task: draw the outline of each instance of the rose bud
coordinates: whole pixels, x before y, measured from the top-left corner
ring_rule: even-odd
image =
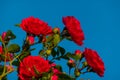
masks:
[[[81,59],[82,57],[82,52],[80,50],[76,50],[75,53],[76,56]]]
[[[7,32],[3,32],[2,35],[2,39],[4,42]]]
[[[51,54],[51,50],[49,48],[47,51],[46,49],[46,54],[49,55]]]
[[[9,71],[13,71],[14,70],[13,66],[7,65],[6,66],[8,73]]]
[[[74,60],[70,59],[67,64],[68,66],[72,68],[73,67],[75,67],[75,63]]]
[[[51,80],[58,80],[58,76],[56,75],[52,75],[51,78]]]
[[[80,71],[77,69],[75,69],[74,73],[76,77],[79,77],[80,75]]]
[[[30,45],[34,44],[35,40],[34,42],[34,37],[32,36],[27,36],[27,40]]]
[[[88,63],[86,61],[81,64],[83,64],[83,68],[84,67],[88,66]]]
[[[54,28],[53,31],[53,33],[58,34],[56,33],[60,33],[60,29],[58,28]]]

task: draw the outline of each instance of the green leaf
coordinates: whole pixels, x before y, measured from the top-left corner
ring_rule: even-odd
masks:
[[[66,54],[65,53],[65,49],[59,46],[57,47],[61,54],[62,55]]]
[[[16,37],[12,32],[11,30],[8,30],[6,35],[5,40],[9,39],[7,38],[11,39],[11,40],[16,38]]]
[[[55,68],[62,72],[63,71],[61,66],[60,65],[56,65]]]
[[[30,52],[28,51],[24,52],[23,52],[19,58],[21,60],[30,55]]]
[[[64,73],[62,74],[58,74],[59,79],[57,80],[75,80],[75,79]]]
[[[44,56],[44,50],[40,50],[39,53],[40,56]]]
[[[69,52],[65,55],[66,59],[67,57],[70,58],[74,59],[75,60],[79,60],[79,57]]]
[[[54,48],[53,48],[51,53],[53,57],[55,57],[57,53]]]
[[[64,59],[66,60],[69,60],[69,57],[65,55],[65,56],[60,57]]]
[[[10,46],[9,44],[8,51],[8,52],[13,53],[19,52],[20,50],[20,49],[19,45],[15,44],[11,44]]]
[[[15,66],[19,66],[19,61],[15,61],[11,64]]]
[[[59,56],[60,55],[59,50],[57,47],[57,56]]]

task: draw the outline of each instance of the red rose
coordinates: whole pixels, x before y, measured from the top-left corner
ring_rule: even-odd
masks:
[[[27,56],[29,57],[25,57],[21,63],[20,63],[18,72],[19,74],[18,73],[20,80],[31,80],[32,77],[38,78],[39,77],[43,74],[41,73],[48,72],[50,69],[51,65],[48,63],[50,62],[45,60],[39,56]],[[36,72],[37,70],[37,74]]]
[[[71,36],[72,39],[76,44],[81,45],[84,43],[82,42],[84,39],[84,34],[81,28],[80,23],[75,17],[71,16],[66,16],[68,17],[63,17],[63,22],[68,31]]]
[[[0,46],[0,54],[4,53],[3,52],[2,46]]]
[[[48,26],[48,24],[38,18],[30,17],[23,19],[21,25],[20,23],[20,27],[28,33],[38,35],[47,35],[53,32],[52,31],[52,30],[50,26]]]
[[[51,76],[51,80],[58,80],[58,76],[54,74],[54,75]]]
[[[104,75],[105,67],[104,69],[104,64],[102,60],[99,55],[98,55],[96,51],[86,48],[83,54],[84,54],[86,60],[88,64],[93,70],[95,72],[101,77]]]

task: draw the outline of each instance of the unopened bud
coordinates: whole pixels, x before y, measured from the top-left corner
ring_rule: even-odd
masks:
[[[8,73],[10,70],[10,72],[14,70],[13,66],[7,65],[6,66]]]
[[[82,57],[82,52],[80,50],[76,50],[75,53],[76,57],[77,55],[80,60]]]
[[[80,71],[77,69],[75,69],[74,73],[76,77],[79,77],[80,75]]]
[[[2,40],[4,41],[7,34],[7,32],[3,32],[2,35]]]
[[[33,36],[29,36],[28,35],[27,40],[30,45],[34,44],[34,37]]]
[[[60,33],[60,29],[58,28],[54,28],[53,31],[53,33],[57,34],[55,33]]]
[[[89,64],[85,61],[84,63],[83,61],[83,67],[89,66],[87,65]]]
[[[74,60],[69,60],[67,64],[68,66],[72,68],[73,67],[75,67],[75,63]]]
[[[51,50],[49,48],[47,51],[46,49],[46,54],[49,55],[51,54]]]

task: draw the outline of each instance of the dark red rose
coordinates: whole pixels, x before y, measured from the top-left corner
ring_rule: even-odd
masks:
[[[93,70],[95,72],[101,77],[104,75],[105,67],[104,69],[104,64],[102,60],[96,51],[86,48],[83,54],[84,54],[84,56],[88,64]]]
[[[51,80],[58,80],[58,76],[54,74],[51,76]]]
[[[0,54],[4,53],[3,52],[2,46],[0,46]]]
[[[4,41],[7,34],[7,32],[3,32],[2,35],[2,40]]]
[[[25,57],[21,63],[20,63],[18,71],[19,74],[18,75],[20,79],[21,80],[31,80],[32,78],[33,77],[37,78],[41,76],[43,74],[41,73],[48,72],[50,70],[51,64],[50,66],[49,61],[45,60],[39,56],[27,56],[29,57]],[[37,74],[36,72],[37,70]]]
[[[52,33],[52,29],[49,25],[48,27],[48,24],[38,18],[30,17],[23,19],[21,25],[20,23],[20,27],[28,33],[38,35],[47,35]]]
[[[68,31],[71,36],[72,39],[76,44],[81,45],[83,44],[84,36],[84,34],[81,28],[80,23],[75,17],[71,16],[66,16],[68,17],[63,17],[63,22]]]

